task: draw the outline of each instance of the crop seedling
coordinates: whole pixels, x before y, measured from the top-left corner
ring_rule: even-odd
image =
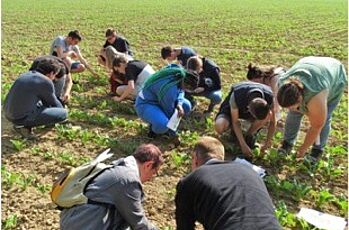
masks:
[[[177,168],[178,168],[184,165],[185,164],[189,164],[190,156],[188,154],[180,153],[179,153],[175,151],[174,150],[171,154],[171,162],[173,162],[174,167]]]
[[[26,146],[26,144],[25,140],[19,139],[11,139],[10,141],[12,144],[15,150],[19,152],[19,151],[23,150]]]
[[[18,223],[18,219],[17,214],[11,214],[3,221],[2,222],[2,228],[5,230],[15,229],[17,227]]]
[[[322,189],[320,192],[316,193],[317,192],[312,193],[315,198],[315,203],[318,208],[319,208],[323,207],[326,203],[331,202],[336,200],[334,195],[330,193],[328,189]]]

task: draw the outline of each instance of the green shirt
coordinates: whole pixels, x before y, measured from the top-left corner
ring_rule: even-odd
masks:
[[[319,57],[310,56],[301,59],[284,74],[280,78],[280,84],[283,85],[289,79],[293,77],[301,81],[304,86],[304,90],[303,101],[300,108],[300,112],[306,112],[307,110],[306,106],[312,97],[324,90],[328,90],[328,103],[339,100],[343,93],[344,89],[347,84],[347,78],[344,66],[337,60],[333,58],[327,57]]]

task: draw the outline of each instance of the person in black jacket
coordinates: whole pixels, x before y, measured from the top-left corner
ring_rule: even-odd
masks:
[[[196,71],[200,76],[198,88],[197,88],[192,92],[186,93],[186,97],[194,104],[195,104],[193,96],[203,96],[209,99],[210,103],[207,110],[205,112],[210,114],[213,110],[215,105],[219,104],[222,100],[221,82],[220,71],[219,67],[211,60],[207,58],[198,56],[194,56],[189,58],[187,64],[187,69],[189,70]]]
[[[132,50],[131,50],[129,42],[123,37],[117,34],[117,32],[112,28],[108,28],[105,33],[106,40],[105,43],[100,51],[99,55],[97,56],[98,60],[99,63],[104,66],[107,66],[107,58],[106,49],[108,46],[112,46],[116,51],[117,52],[125,54],[129,60],[132,60],[133,54]],[[110,64],[112,63],[112,60],[109,60]]]
[[[263,126],[269,122],[267,137],[265,142],[260,151],[263,152],[271,146],[271,141],[276,129],[276,121],[274,107],[274,98],[273,93],[270,87],[260,83],[247,81],[233,85],[230,92],[223,102],[217,115],[215,121],[215,129],[218,134],[221,134],[228,129],[231,128],[233,136],[238,143],[244,156],[249,159],[252,157],[252,149],[256,147],[255,142],[257,133]],[[245,120],[251,124],[244,137],[241,127],[239,119]]]
[[[180,180],[177,186],[177,191],[175,199],[176,209],[176,218],[177,230],[191,230],[195,229],[195,221],[200,222],[206,230],[223,230],[232,229],[255,230],[261,229],[278,230],[281,228],[274,213],[274,208],[271,199],[265,186],[262,180],[253,169],[240,163],[223,161],[224,155],[224,147],[220,141],[211,137],[202,137],[195,146],[192,155],[192,172],[188,175]]]

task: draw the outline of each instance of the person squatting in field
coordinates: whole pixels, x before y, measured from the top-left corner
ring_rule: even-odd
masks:
[[[194,56],[198,55],[197,54],[193,49],[189,47],[185,47],[173,48],[170,46],[166,46],[161,49],[161,55],[162,59],[168,62],[168,64],[169,64],[174,61],[177,61],[181,66],[185,68],[187,64],[187,60],[191,57]]]
[[[90,181],[85,190],[84,194],[88,199],[87,204],[78,205],[62,210],[60,217],[60,230],[97,230],[95,229],[104,230],[110,229],[125,230],[131,229],[154,230],[158,230],[146,217],[142,205],[144,198],[143,187],[143,183],[151,180],[157,173],[163,162],[162,154],[159,148],[152,144],[141,144],[131,156],[119,159],[113,162],[114,167],[107,168]]]
[[[63,59],[67,64],[70,68],[70,73],[79,73],[85,71],[86,67],[94,76],[98,76],[97,74],[90,66],[82,55],[78,46],[82,39],[81,33],[77,30],[73,30],[75,31],[70,31],[66,37],[62,36],[57,36],[51,44],[50,55],[56,56]],[[74,59],[78,59],[78,61],[74,61]]]
[[[213,110],[215,105],[219,104],[222,100],[221,81],[220,70],[218,66],[211,60],[205,57],[197,56],[193,56],[188,59],[186,68],[192,71],[196,71],[199,75],[199,83],[197,88],[191,92],[187,91],[185,95],[187,99],[189,99],[194,107],[195,101],[193,96],[202,96],[207,98],[211,101],[205,113],[211,113]]]
[[[247,79],[251,81],[261,83],[271,87],[275,99],[277,97],[278,87],[278,80],[281,74],[285,73],[286,71],[283,67],[277,66],[262,66],[252,65],[251,62],[248,66]],[[278,100],[274,100],[274,110],[276,117],[277,121],[281,119],[281,114],[280,107],[277,101]]]
[[[114,28],[108,28],[105,33],[106,40],[105,43],[100,51],[98,57],[97,55],[98,61],[102,66],[108,66],[108,60],[110,64],[111,62],[112,64],[112,60],[108,59],[107,50],[105,50],[109,47],[112,47],[119,53],[125,54],[128,60],[132,60],[133,58],[133,52],[131,51],[129,42],[123,37],[117,34],[117,33]]]
[[[275,112],[273,108],[274,104],[274,100],[273,93],[270,87],[256,82],[245,81],[240,83],[234,84],[231,88],[230,92],[223,102],[217,115],[215,121],[215,129],[218,134],[221,134],[228,129],[231,128],[231,133],[234,139],[234,141],[238,143],[245,158],[250,159],[252,156],[252,149],[256,147],[255,143],[256,139],[256,135],[263,126],[269,122],[267,136],[264,144],[261,149],[262,153],[271,146],[271,141],[275,132],[276,126]],[[239,119],[247,120],[251,125],[244,136],[243,134]]]
[[[192,172],[180,180],[177,185],[177,189],[175,198],[177,230],[194,230],[196,221],[200,222],[206,230],[225,230],[232,229],[255,230],[280,230],[282,229],[275,215],[275,211],[273,204],[266,187],[263,181],[253,169],[243,164],[230,161],[223,161],[224,157],[224,145],[218,140],[211,137],[201,137],[195,145],[191,155],[192,163]]]
[[[58,61],[52,58],[44,58],[38,63],[33,66],[30,71],[22,74],[17,78],[11,87],[5,99],[4,106],[5,117],[14,124],[14,129],[24,137],[30,139],[35,138],[32,128],[36,126],[46,125],[51,125],[66,120],[68,115],[66,110],[56,96],[53,81],[57,78],[63,77],[65,73],[65,66],[61,65]]]
[[[158,71],[148,78],[143,88],[137,96],[135,106],[137,114],[142,120],[149,124],[149,137],[154,137],[158,134],[167,134],[172,137],[177,138],[176,142],[179,142],[176,132],[168,128],[167,125],[171,116],[175,113],[176,109],[178,113],[178,117],[181,117],[190,112],[192,107],[190,102],[184,97],[184,90],[192,90],[196,88],[198,84],[198,75],[194,72],[188,71],[176,65],[176,66],[171,65]]]
[[[126,99],[135,99],[138,94],[142,88],[145,81],[150,76],[155,72],[151,66],[143,61],[137,60],[133,60],[129,61],[125,55],[119,55],[114,58],[112,65],[114,71],[118,75],[122,75],[126,84],[127,85],[121,85],[116,88],[116,93],[118,96],[113,97],[113,100],[119,102]]]

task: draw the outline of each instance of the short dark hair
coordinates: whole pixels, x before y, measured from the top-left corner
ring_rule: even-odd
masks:
[[[39,72],[44,75],[46,75],[52,72],[57,73],[60,69],[62,67],[60,67],[58,62],[52,59],[44,59],[38,63],[35,69],[35,71]]]
[[[56,76],[57,79],[59,79],[65,76],[65,75],[70,73],[68,65],[63,61],[59,61],[60,70],[59,71]]]
[[[121,63],[127,63],[127,59],[125,55],[118,55],[116,56],[115,56],[112,62],[112,67],[119,67]]]
[[[105,37],[107,37],[111,36],[115,33],[116,33],[115,29],[113,28],[108,28],[105,33]]]
[[[198,86],[199,80],[199,76],[196,71],[189,70],[185,70],[186,74],[186,75],[183,80],[183,83],[188,86],[192,89],[196,89]]]
[[[82,37],[79,31],[77,30],[72,30],[74,31],[71,31],[68,33],[68,37],[71,37],[73,39],[78,39],[80,42],[82,39]]]
[[[59,71],[57,74],[55,78],[60,79],[58,78],[62,78],[65,74],[69,74],[69,68],[68,66],[62,59],[55,56],[49,55],[44,55],[46,56],[41,56],[36,58],[33,62],[30,68],[28,69],[31,71],[36,71],[39,63],[40,63],[44,60],[53,60],[53,62],[57,62],[60,68],[59,67]]]
[[[158,168],[164,161],[161,150],[156,146],[153,144],[142,144],[136,149],[133,155],[138,162],[140,163],[144,163],[148,161],[152,161],[154,162],[152,166],[152,168]]]
[[[195,70],[203,64],[202,61],[202,59],[198,56],[192,56],[194,57],[190,57],[187,61],[187,66],[186,66],[188,70],[192,70],[197,71]]]
[[[289,107],[298,103],[300,98],[303,94],[304,91],[303,86],[298,80],[294,79],[290,79],[290,82],[289,82],[285,84],[280,87],[277,94],[277,98],[278,102],[281,107]]]
[[[198,158],[199,158],[204,161],[214,158],[221,160],[225,159],[224,158],[224,147],[222,143],[217,139],[212,137],[206,136],[202,137],[201,137],[195,145],[194,148],[194,152]]]
[[[254,65],[251,63],[250,63],[247,68],[248,68],[247,77],[248,80],[252,80],[260,78],[269,78],[273,76],[274,75],[274,71],[275,67],[273,66],[269,66],[265,67]]]
[[[161,56],[164,60],[165,59],[171,56],[171,53],[173,49],[172,50],[171,46],[165,46],[167,47],[163,47],[161,50]]]
[[[265,99],[258,97],[253,99],[248,103],[250,113],[258,120],[264,120],[267,116],[271,108],[271,107],[267,102]]]

